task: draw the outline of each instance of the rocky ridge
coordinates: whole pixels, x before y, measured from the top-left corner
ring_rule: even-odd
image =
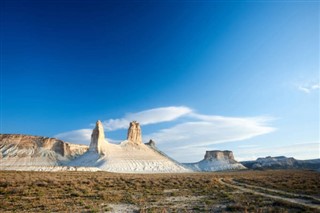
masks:
[[[268,156],[266,157],[261,157],[256,159],[258,160],[250,161],[246,161],[240,162],[245,166],[250,169],[258,170],[269,169],[310,169],[315,170],[320,169],[320,159],[304,160],[298,160],[292,157],[279,156],[275,157]]]
[[[69,161],[83,154],[88,150],[88,146],[68,143],[58,139],[54,138],[43,137],[18,134],[0,134],[0,166],[54,166],[61,165],[65,162]]]

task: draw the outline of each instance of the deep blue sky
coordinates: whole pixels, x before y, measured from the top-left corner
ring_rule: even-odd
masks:
[[[234,2],[212,1],[203,2],[167,1],[142,2],[120,1],[70,1],[64,0],[46,1],[1,0],[1,58],[1,133],[17,133],[50,136],[77,129],[87,128],[98,119],[121,118],[127,113],[168,106],[186,106],[202,114],[240,117],[269,116],[274,118],[272,126],[278,130],[265,136],[260,136],[266,144],[281,144],[285,146],[294,143],[306,142],[319,143],[319,51],[319,2],[313,1]],[[237,149],[232,143],[225,146],[229,149]],[[313,153],[312,157],[319,157],[319,144],[318,151]],[[261,140],[251,140],[247,143],[256,143]],[[222,144],[216,148],[225,148]]]

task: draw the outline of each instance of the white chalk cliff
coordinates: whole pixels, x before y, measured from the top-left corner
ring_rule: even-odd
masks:
[[[137,144],[137,145],[142,144],[142,136],[141,129],[139,123],[138,123],[135,121],[131,122],[130,123],[127,135],[127,139],[130,143]]]
[[[226,151],[215,150],[211,151],[206,151],[206,153],[203,160],[200,161],[195,163],[185,163],[184,165],[193,170],[198,171],[208,171],[206,172],[213,171],[236,170],[240,170],[245,169],[247,168],[240,163],[239,163],[235,160],[232,151]]]
[[[100,120],[99,119],[96,123],[96,125],[91,135],[91,142],[89,147],[89,151],[97,152],[99,154],[103,154],[106,146],[107,141],[105,138],[104,129],[102,124]]]
[[[44,171],[66,171],[70,170],[85,171],[96,171],[100,170],[104,171],[126,173],[170,173],[200,171],[213,171],[246,169],[243,165],[235,161],[232,151],[207,151],[205,157],[202,161],[196,163],[182,164],[176,161],[157,149],[155,142],[151,140],[147,144],[142,143],[142,131],[138,122],[134,121],[129,124],[127,135],[127,139],[118,144],[109,143],[106,139],[102,121],[97,121],[95,127],[92,132],[90,146],[79,145],[64,142],[58,139],[23,135],[0,134],[0,170],[21,170]]]
[[[34,136],[18,134],[0,134],[0,170],[5,170],[9,169],[14,170],[46,170],[46,168],[51,168],[62,165],[67,162],[68,162],[81,155],[88,150],[88,146],[68,143],[62,141],[58,139],[45,137]]]
[[[135,121],[131,122],[128,130],[127,139],[119,144],[114,144],[106,142],[104,138],[103,128],[102,123],[98,121],[92,135],[92,138],[89,151],[78,158],[70,162],[67,164],[74,167],[81,166],[96,167],[103,171],[127,173],[159,173],[182,172],[191,172],[191,170],[187,168],[151,147],[142,143],[141,126]]]

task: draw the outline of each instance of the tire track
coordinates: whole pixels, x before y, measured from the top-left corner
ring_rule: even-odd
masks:
[[[242,184],[246,186],[249,188],[248,188],[230,183],[225,182],[222,178],[219,178],[218,181],[222,184],[230,187],[235,188],[244,192],[246,192],[262,196],[278,200],[289,202],[295,204],[301,205],[307,207],[320,210],[320,205],[310,203],[310,200],[308,200],[297,198],[291,198],[285,197],[278,195],[272,195],[264,192],[260,192],[253,189],[255,187],[250,188],[252,186],[246,184]],[[287,192],[282,192],[282,194],[285,194]],[[269,189],[265,190],[268,191],[268,190]],[[278,191],[280,190],[275,190]]]

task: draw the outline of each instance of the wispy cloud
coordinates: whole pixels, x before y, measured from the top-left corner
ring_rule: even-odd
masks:
[[[311,93],[312,91],[320,89],[320,85],[319,83],[317,84],[310,84],[306,86],[300,86],[302,85],[298,86],[298,88],[299,90],[306,93]]]
[[[192,121],[179,124],[169,128],[163,129],[151,134],[145,136],[146,141],[151,138],[164,147],[169,146],[178,149],[191,149],[197,147],[209,146],[214,144],[245,140],[257,136],[269,133],[276,129],[267,125],[271,119],[270,117],[253,117],[249,118],[241,117],[235,117],[213,116],[196,114],[192,114],[191,117],[198,118],[198,121]]]
[[[60,133],[55,135],[54,137],[65,141],[74,143],[87,145],[90,143],[91,137],[92,129],[78,129],[80,130],[76,130]]]
[[[163,122],[168,122],[168,126],[172,125],[172,121],[182,118],[181,122],[173,126],[159,130],[142,137],[146,143],[149,139],[154,139],[161,149],[179,160],[183,160],[187,153],[194,156],[197,149],[197,157],[202,156],[205,150],[215,144],[244,140],[272,132],[276,129],[268,124],[274,119],[266,116],[250,117],[232,117],[213,115],[208,115],[200,114],[185,106],[171,106],[169,107],[155,108],[135,113],[129,113],[122,118],[114,119],[110,119],[103,122],[106,131],[111,131],[119,129],[124,129],[128,128],[129,122],[136,119],[142,125],[156,124]],[[82,129],[61,133],[54,136],[58,138],[74,143],[85,144],[89,144],[92,130],[90,129]],[[109,139],[107,140],[111,142],[119,142]]]
[[[128,128],[129,122],[133,121],[134,120],[138,121],[141,125],[145,125],[154,124],[158,123],[171,121],[175,120],[180,117],[184,116],[192,112],[193,111],[189,108],[184,106],[173,106],[169,107],[155,108],[135,113],[130,113],[126,114],[123,118],[115,119],[111,119],[104,121],[103,122],[104,128],[109,131],[111,131],[119,129],[124,129]]]

